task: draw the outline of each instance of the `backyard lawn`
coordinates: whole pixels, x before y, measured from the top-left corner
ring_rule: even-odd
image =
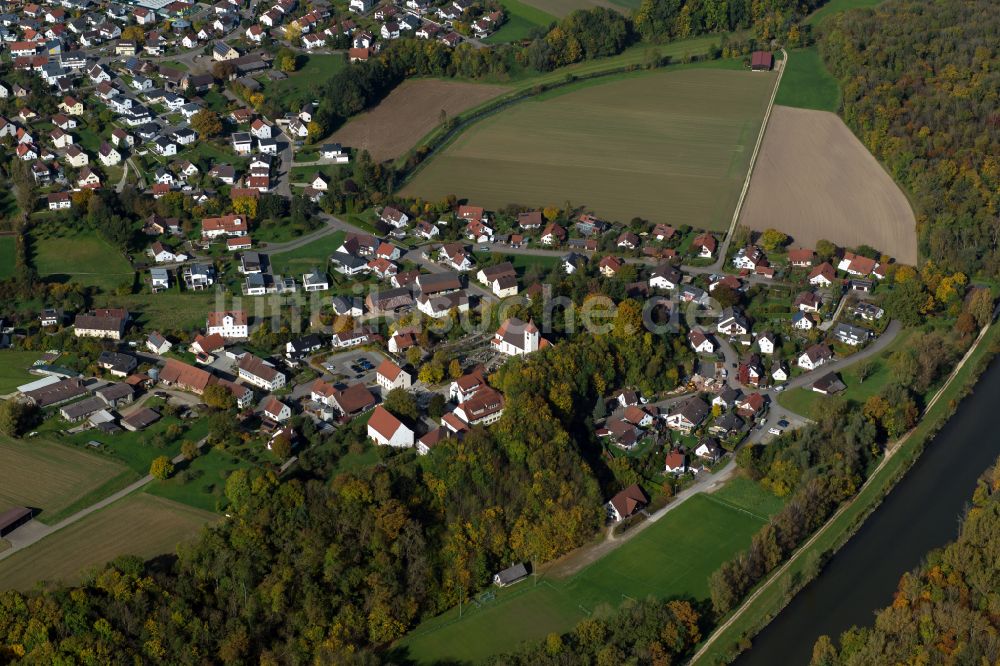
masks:
[[[87,571],[103,565],[118,556],[134,555],[146,558],[175,552],[177,544],[195,536],[203,526],[218,519],[216,515],[144,493],[135,493],[74,523],[0,562],[0,589],[29,590],[41,581],[79,583],[85,576]]]
[[[265,96],[278,100],[280,104],[298,111],[298,107],[318,97],[320,90],[335,74],[346,66],[346,54],[316,54],[306,56],[307,60],[298,71],[290,74],[284,80],[272,81],[263,76],[261,82]]]
[[[748,544],[752,535],[781,504],[754,483],[740,479],[737,485],[716,497],[696,494],[627,542],[566,580],[551,579],[543,575],[495,593],[496,599],[464,606],[461,619],[457,608],[422,624],[399,644],[400,658],[409,656],[419,663],[480,661],[496,653],[514,650],[520,640],[538,640],[553,632],[566,632],[601,605],[616,607],[627,598],[643,598],[652,595],[662,598],[678,596],[705,600],[708,596],[708,576],[725,560]]]

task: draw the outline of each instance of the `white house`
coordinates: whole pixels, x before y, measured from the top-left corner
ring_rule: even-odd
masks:
[[[412,379],[411,375],[389,359],[385,359],[378,367],[376,371],[376,383],[386,392],[396,388],[409,388],[412,384]]]
[[[690,331],[688,338],[689,342],[696,353],[703,354],[713,354],[715,351],[715,346],[712,340],[701,331],[695,329]]]
[[[797,364],[802,368],[806,370],[812,370],[819,367],[832,360],[833,354],[829,347],[823,344],[815,344],[804,351],[797,359]]]
[[[401,448],[413,447],[415,441],[414,432],[407,427],[386,409],[379,404],[373,411],[368,423],[368,437],[379,445]]]
[[[207,319],[206,330],[208,335],[215,334],[219,334],[224,338],[231,339],[246,338],[248,335],[248,329],[247,316],[245,311],[218,311],[209,313]]]
[[[290,407],[272,396],[265,405],[262,411],[266,418],[276,423],[281,423],[291,418],[292,414]]]
[[[268,391],[273,391],[285,386],[286,377],[271,364],[252,354],[246,353],[239,361],[237,367],[239,378],[249,383]]]
[[[526,355],[548,346],[548,341],[541,337],[539,331],[532,321],[526,322],[516,318],[509,318],[502,323],[491,342],[493,348],[502,353],[511,356]]]

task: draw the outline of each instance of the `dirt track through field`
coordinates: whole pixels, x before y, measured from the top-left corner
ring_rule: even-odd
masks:
[[[442,109],[450,117],[508,91],[508,87],[500,86],[424,79],[406,81],[399,86],[375,108],[351,121],[334,133],[329,139],[351,148],[367,149],[377,162],[401,156],[426,134],[440,123],[440,116]]]
[[[792,236],[794,246],[812,247],[818,240],[825,239],[846,247],[867,244],[905,264],[916,264],[917,246],[914,214],[904,193],[837,115],[829,112],[774,106],[739,223],[756,230],[776,228]]]

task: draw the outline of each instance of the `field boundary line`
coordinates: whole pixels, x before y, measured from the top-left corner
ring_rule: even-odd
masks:
[[[760,150],[773,108],[775,99],[789,59],[787,51],[782,47],[782,64],[778,73],[758,135],[741,192],[719,255],[719,266],[724,264],[730,243],[742,211]]]
[[[769,522],[770,518],[761,514],[756,513],[727,500],[716,497],[711,493],[704,493],[706,498],[722,506],[741,512],[758,519],[765,523]]]
[[[865,481],[852,498],[840,506],[828,520],[779,567],[772,572],[744,601],[726,621],[714,629],[705,642],[687,663],[696,665],[723,632],[745,613],[749,606],[777,581],[782,575],[808,551],[815,542],[831,528],[839,517],[856,504],[864,491],[873,484],[888,463],[903,447],[920,425],[927,414],[936,404],[943,393],[948,389],[991,328],[992,323],[983,328],[973,344],[955,367],[944,384],[937,390],[928,403],[917,425],[892,445],[877,467]],[[895,482],[886,490],[890,493]],[[861,521],[867,520],[867,515]]]

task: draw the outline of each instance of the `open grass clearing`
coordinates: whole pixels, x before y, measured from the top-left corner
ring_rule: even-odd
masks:
[[[329,139],[351,148],[368,150],[376,161],[398,158],[416,144],[418,140],[441,123],[442,110],[447,119],[506,92],[509,88],[502,86],[433,79],[410,79],[398,86],[375,108],[357,116],[335,132]]]
[[[892,256],[899,262],[914,265],[917,260],[917,243],[914,214],[906,197],[889,175],[838,116],[830,112],[774,106],[739,222],[755,230],[778,229],[790,235],[795,246],[813,247],[818,240],[825,239],[847,248],[866,244]]]
[[[203,526],[217,519],[213,514],[144,493],[135,493],[74,523],[0,562],[0,589],[28,590],[41,581],[59,582],[71,584],[80,582],[89,571],[121,555],[134,555],[146,558],[175,552],[177,544],[196,535]]]
[[[776,97],[775,103],[786,106],[833,112],[837,112],[840,106],[841,95],[838,82],[827,69],[819,55],[816,47],[792,50]]]
[[[173,289],[155,294],[145,293],[117,296],[100,301],[100,305],[126,307],[137,323],[147,330],[172,330],[200,328],[205,326],[206,313],[215,309],[216,294],[210,290],[194,292],[180,291]]]
[[[561,205],[568,200],[612,220],[629,220],[637,215],[658,222],[720,230],[727,228],[739,194],[774,80],[774,74],[731,71],[718,67],[632,73],[583,83],[576,87],[517,104],[473,125],[426,165],[404,189],[402,194],[440,200],[450,193],[495,210],[514,203],[532,206]]]
[[[319,238],[301,247],[286,252],[271,254],[269,258],[273,271],[277,273],[298,276],[315,267],[325,271],[329,263],[329,258],[343,242],[345,235],[344,231],[336,231]]]
[[[134,480],[138,477],[117,461],[40,438],[15,440],[0,436],[0,458],[4,462],[0,467],[0,510],[13,506],[25,506],[40,510],[37,519],[48,524],[56,522],[73,511],[93,502]]]
[[[30,374],[27,369],[42,355],[38,352],[24,351],[6,349],[0,351],[0,396],[15,392],[16,387],[40,378]]]
[[[68,232],[64,235],[49,234],[44,231],[32,237],[33,262],[40,278],[46,281],[62,282],[71,281],[87,286],[95,286],[107,291],[112,291],[123,284],[132,284],[134,273],[128,262],[121,253],[92,231]]]
[[[521,41],[529,38],[535,31],[546,28],[558,18],[545,9],[537,6],[533,3],[522,2],[518,0],[503,0],[502,4],[507,18],[499,30],[483,41],[489,44],[497,44]]]
[[[551,632],[566,632],[601,605],[616,607],[627,598],[686,596],[701,600],[708,596],[708,577],[723,561],[748,544],[752,535],[765,521],[750,514],[760,511],[770,500],[754,496],[767,494],[749,481],[721,501],[701,495],[694,496],[615,550],[578,573],[564,580],[549,579],[543,576],[497,592],[496,599],[480,605],[470,604],[464,607],[461,619],[457,608],[426,622],[400,643],[399,647],[418,663],[432,663],[436,661],[480,661],[493,654],[514,650],[521,641],[541,639]]]

